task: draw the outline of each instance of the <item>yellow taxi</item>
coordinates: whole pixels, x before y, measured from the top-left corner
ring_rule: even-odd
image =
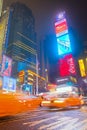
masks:
[[[62,93],[64,94],[60,94],[53,96],[55,95],[51,96],[53,95],[50,96],[50,95],[45,96],[42,101],[41,104],[41,106],[50,107],[62,108],[66,108],[75,107],[75,106],[79,108],[84,104],[83,99],[82,101],[82,97],[81,99],[76,93],[70,93],[72,94],[66,93]]]
[[[33,96],[29,96],[25,94],[21,93],[6,92],[0,92],[0,117],[5,116],[15,115],[15,114],[28,111],[31,111],[35,109],[40,106],[41,100],[41,98],[39,97]]]

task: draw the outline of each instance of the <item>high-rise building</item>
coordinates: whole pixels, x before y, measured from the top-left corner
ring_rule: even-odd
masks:
[[[39,66],[40,70],[39,68],[40,75],[41,75],[47,79],[47,81],[50,81],[52,78],[52,81],[55,77],[53,73],[55,73],[55,69],[57,68],[53,67],[53,65],[56,65],[56,58],[57,60],[56,54],[57,56],[56,51],[56,45],[54,44],[56,40],[55,41],[55,36],[53,35],[46,35],[44,39],[40,42],[40,46],[39,57],[39,63],[40,61]]]
[[[6,46],[6,55],[12,58],[13,61],[12,76],[16,76],[17,75],[18,67],[21,62],[27,65],[25,66],[27,67],[24,68],[29,69],[35,72],[36,72],[36,62],[37,46],[36,39],[35,24],[35,20],[31,10],[25,5],[18,2],[17,2],[15,3],[14,3],[10,6],[9,11],[10,19],[8,42],[7,41],[5,48]]]

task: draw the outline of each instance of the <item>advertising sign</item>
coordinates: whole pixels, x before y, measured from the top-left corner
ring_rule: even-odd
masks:
[[[3,15],[3,16],[0,21],[0,64],[2,60],[2,54],[4,50],[4,48],[6,37],[7,32],[8,20],[9,15]],[[2,50],[3,50],[3,51],[2,52]]]
[[[23,84],[24,83],[24,79],[25,73],[24,71],[20,71],[18,75],[19,81],[19,82]]]
[[[7,77],[8,76],[4,76],[3,79],[3,90],[12,91],[16,91],[16,79]]]
[[[83,59],[81,59],[77,62],[79,62],[79,65],[81,76],[82,77],[86,76],[86,73],[84,63]]]
[[[0,0],[0,18],[1,16],[3,3],[3,0]]]
[[[18,72],[23,71],[21,70],[26,70],[27,63],[22,62],[18,62],[18,69],[17,67]]]
[[[1,71],[1,75],[4,76],[11,76],[12,64],[12,59],[4,55],[3,56],[2,64]]]
[[[66,34],[62,36],[57,38],[58,48],[58,54],[60,55],[67,54],[72,52],[70,42],[69,36],[70,35]]]
[[[58,78],[57,77],[56,82],[59,86],[61,84],[65,84],[65,83],[70,81],[70,77],[66,77],[62,78]]]
[[[56,21],[55,25],[56,37],[58,37],[67,33],[68,33],[68,29],[66,19],[65,18],[61,20],[60,19],[57,23]]]
[[[60,75],[63,76],[69,76],[73,74],[74,76],[76,73],[75,67],[74,60],[71,54],[69,55],[64,56],[64,58],[60,59],[59,63],[60,61]]]
[[[0,90],[2,87],[2,77],[0,77]]]

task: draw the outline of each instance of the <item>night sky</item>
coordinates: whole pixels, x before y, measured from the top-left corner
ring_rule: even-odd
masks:
[[[39,38],[44,38],[44,35],[49,34],[55,33],[54,26],[54,22],[56,19],[57,15],[60,11],[64,11],[64,9],[68,18],[68,21],[69,27],[70,25],[77,34],[82,41],[87,40],[87,7],[86,0],[4,0],[4,7],[8,6],[13,2],[14,2],[18,1],[26,4],[32,11],[35,18],[36,26],[36,31],[38,35]]]

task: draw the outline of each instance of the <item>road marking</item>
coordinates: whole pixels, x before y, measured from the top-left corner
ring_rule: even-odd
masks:
[[[2,125],[6,123],[10,123],[14,122],[21,121],[29,119],[31,119],[31,115],[28,115],[24,117],[23,115],[23,119],[20,115],[20,117],[16,117],[16,119],[9,120],[3,121],[5,122],[0,122],[0,126],[2,123]],[[43,115],[39,114],[41,115],[37,115],[38,113],[34,115],[32,113],[32,118],[40,118],[38,117],[48,116],[50,114],[48,113],[47,113]]]
[[[57,123],[57,125],[47,128],[47,130],[52,130],[57,128],[63,125],[66,125],[66,123],[70,123],[69,124],[73,122],[74,125],[75,121],[76,123],[78,119],[70,119],[72,120],[68,119],[70,120],[66,120],[61,123]],[[68,130],[71,130],[69,129],[71,128],[67,129]],[[66,130],[66,129],[62,129],[65,130]]]
[[[68,124],[66,124],[66,126],[60,130],[67,130],[65,129],[70,130],[72,130],[77,127],[75,127],[75,122],[77,125],[79,118],[75,118],[75,119],[70,120]]]
[[[38,120],[36,121],[23,123],[23,125],[25,125],[34,126],[44,122],[47,121],[58,118],[58,116],[54,116],[49,118]]]
[[[38,128],[38,130],[46,129],[46,128],[57,125],[60,123],[61,124],[65,124],[66,122],[64,121],[69,120],[72,118],[70,117],[63,117],[59,119],[57,119],[57,121],[46,125],[45,123],[45,125]]]
[[[75,126],[77,129],[82,130],[87,130],[87,119],[84,120],[79,122],[80,123],[75,124]],[[78,127],[79,127],[80,128],[78,128]]]

